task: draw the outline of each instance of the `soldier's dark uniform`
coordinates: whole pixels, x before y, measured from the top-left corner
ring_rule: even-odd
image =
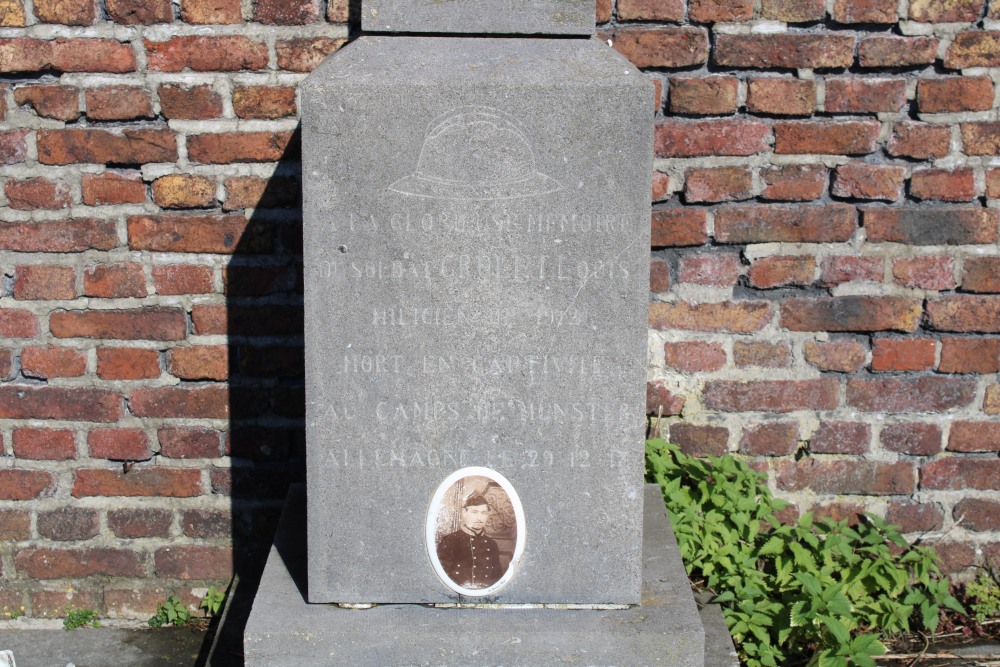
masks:
[[[437,548],[438,558],[449,577],[461,587],[473,589],[490,587],[502,577],[498,546],[495,541],[482,533],[472,535],[460,529],[444,536],[438,543]]]

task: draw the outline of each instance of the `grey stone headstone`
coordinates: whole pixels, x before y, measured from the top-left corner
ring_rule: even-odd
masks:
[[[634,67],[597,40],[366,36],[326,60],[302,85],[303,127],[309,601],[346,603],[465,602],[636,603],[640,602],[644,405],[651,158],[650,85]],[[466,599],[444,584],[432,566],[425,526],[432,496],[447,475],[467,466],[484,466],[508,479],[523,505],[524,553],[505,586],[487,598]]]
[[[362,11],[362,28],[367,32],[483,34],[577,35],[594,35],[596,6],[593,0],[474,0],[364,0]]]

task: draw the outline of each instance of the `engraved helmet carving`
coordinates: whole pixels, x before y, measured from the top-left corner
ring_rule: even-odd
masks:
[[[533,148],[526,134],[509,115],[496,109],[479,106],[455,107],[429,123],[415,172],[391,184],[390,190],[412,196],[440,199],[473,200],[488,200],[530,197],[557,191],[562,187],[556,180],[536,170]]]

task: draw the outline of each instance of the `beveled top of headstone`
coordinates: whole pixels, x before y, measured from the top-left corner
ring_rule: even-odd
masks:
[[[362,8],[362,29],[367,32],[425,33],[458,34],[483,34],[570,35],[591,36],[595,30],[595,0],[364,0]]]

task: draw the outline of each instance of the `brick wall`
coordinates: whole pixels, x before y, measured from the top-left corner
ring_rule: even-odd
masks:
[[[193,602],[209,583],[257,569],[288,482],[303,479],[301,250],[296,85],[328,54],[344,43],[359,8],[333,0],[0,0],[0,452],[0,611],[23,606],[33,616],[59,615],[68,603],[116,616],[145,618],[171,592]],[[941,531],[948,565],[956,569],[1000,555],[1000,383],[1000,256],[995,199],[1000,197],[1000,141],[996,86],[1000,79],[1000,8],[978,0],[757,0],[620,0],[598,6],[599,31],[658,83],[650,321],[650,409],[665,416],[663,431],[690,451],[747,453],[798,506],[840,516],[865,506],[914,531]]]

